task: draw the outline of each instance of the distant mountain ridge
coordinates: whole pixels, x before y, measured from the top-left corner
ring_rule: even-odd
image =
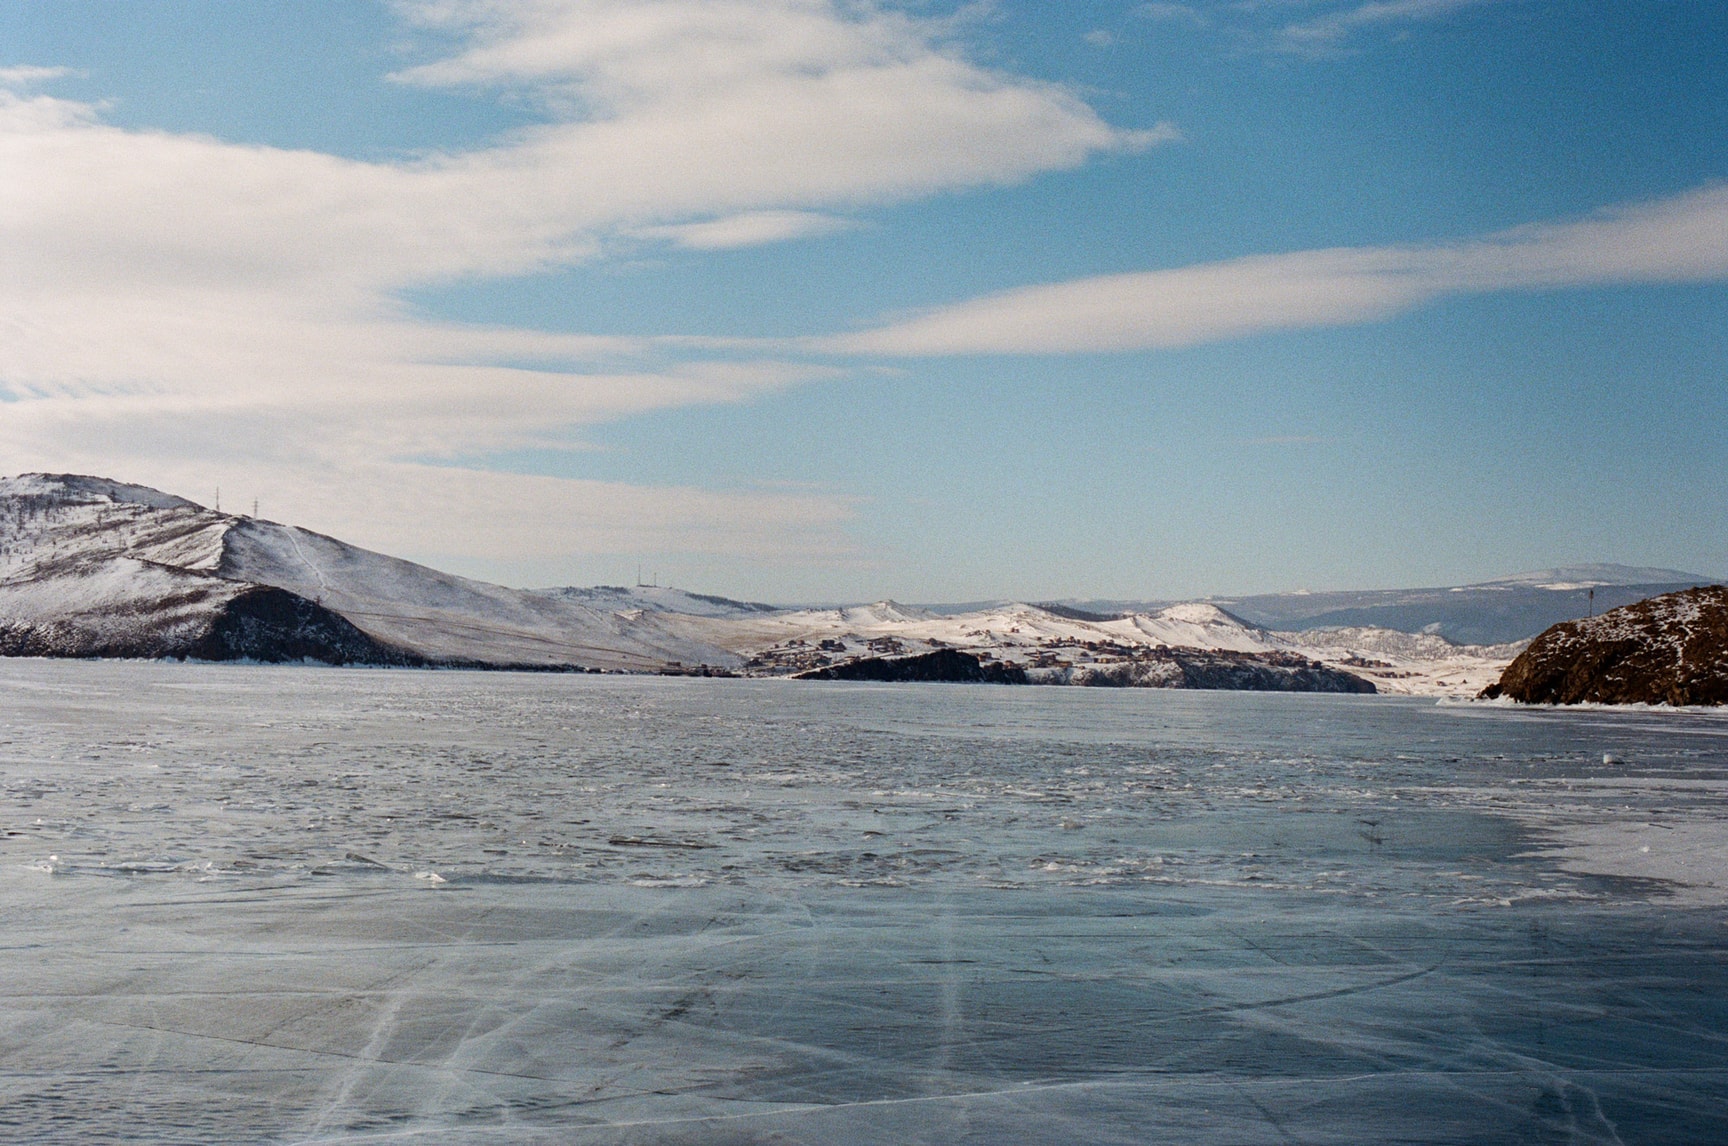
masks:
[[[1230,610],[1252,623],[1280,630],[1370,627],[1442,636],[1457,643],[1490,645],[1526,640],[1559,622],[1574,620],[1668,592],[1717,583],[1721,580],[1677,570],[1608,564],[1587,564],[1527,572],[1469,585],[1410,589],[1297,592],[1209,598],[1210,602]],[[1062,607],[1102,614],[1145,612],[1164,606],[1165,602],[1074,600],[1055,603]]]

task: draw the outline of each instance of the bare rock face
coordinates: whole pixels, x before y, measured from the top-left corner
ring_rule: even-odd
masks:
[[[1506,669],[1499,682],[1481,693],[1484,698],[1505,697],[1527,703],[1568,704],[1572,703],[1702,705],[1728,704],[1728,586],[1710,586],[1661,595],[1592,618],[1555,625],[1538,636]]]

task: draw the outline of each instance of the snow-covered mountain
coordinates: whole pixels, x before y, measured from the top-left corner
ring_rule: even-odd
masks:
[[[1590,563],[1520,573],[1494,579],[1467,587],[1526,586],[1552,591],[1673,583],[1711,580],[1700,575],[1666,568],[1632,566],[1610,563]]]
[[[735,655],[684,635],[661,612],[610,609],[563,596],[508,588],[451,575],[302,529],[223,513],[144,487],[76,475],[31,474],[0,480],[0,632],[4,651],[58,655],[223,656],[361,662],[590,667],[655,671],[671,666],[736,665]],[[267,604],[283,615],[275,629],[252,615]],[[234,630],[236,639],[211,644],[212,635]]]

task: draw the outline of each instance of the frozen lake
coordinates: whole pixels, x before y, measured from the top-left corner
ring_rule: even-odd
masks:
[[[1539,711],[1368,697],[0,661],[0,1140],[9,1142],[816,1143],[1721,1143],[1728,1138],[1728,716],[1688,712]]]

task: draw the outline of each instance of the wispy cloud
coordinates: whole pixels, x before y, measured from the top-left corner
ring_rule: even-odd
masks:
[[[666,240],[693,250],[726,250],[830,234],[856,226],[852,221],[824,213],[804,211],[759,211],[694,222],[643,228],[637,232],[641,237]]]
[[[542,547],[577,552],[661,522],[697,547],[735,548],[767,531],[818,548],[835,545],[849,507],[834,498],[576,483],[548,488],[558,511],[522,510],[522,478],[423,462],[571,442],[592,423],[672,406],[743,401],[832,371],[770,360],[687,362],[663,343],[432,323],[396,302],[402,291],[427,284],[537,272],[602,256],[615,238],[648,235],[702,251],[791,239],[841,227],[847,211],[951,189],[1007,183],[1163,138],[1111,127],[1071,90],[975,64],[952,41],[950,24],[843,0],[402,0],[395,7],[412,26],[452,37],[447,54],[396,74],[406,84],[507,88],[538,101],[544,122],[481,148],[381,163],[110,125],[97,105],[26,92],[67,71],[26,65],[0,70],[0,171],[29,173],[0,183],[0,421],[0,447],[11,468],[91,466],[182,488],[269,486],[279,513],[417,551],[492,553],[506,528]],[[385,509],[421,483],[460,494],[469,510],[392,516]],[[419,520],[419,540],[400,534],[402,520]]]
[[[1521,227],[1453,244],[1325,249],[1245,258],[1175,269],[1111,275],[1010,290],[936,309],[870,330],[814,341],[812,348],[835,353],[895,356],[1074,353],[1181,347],[1279,330],[1353,324],[1382,319],[1444,295],[1527,289],[1554,289],[1614,284],[1706,282],[1728,280],[1728,185],[1712,185],[1664,200],[1606,211],[1586,219]]]
[[[16,90],[41,84],[78,74],[71,68],[60,66],[45,66],[17,65],[0,67],[0,88],[12,89]]]
[[[1151,0],[1131,8],[1132,17],[1170,27],[1210,31],[1223,37],[1237,49],[1322,57],[1336,55],[1359,46],[1369,34],[1378,29],[1382,36],[1401,37],[1418,24],[1442,20],[1466,9],[1515,2],[1511,0],[1197,0],[1190,2]]]
[[[1336,50],[1358,31],[1374,27],[1393,27],[1443,18],[1463,9],[1508,2],[1506,0],[1371,0],[1345,5],[1306,20],[1285,24],[1279,29],[1275,42],[1282,49],[1299,52],[1323,52]]]
[[[1139,17],[1152,20],[1192,24],[1198,26],[1206,26],[1211,20],[1194,5],[1185,3],[1167,2],[1167,0],[1150,0],[1135,6],[1133,14]]]

